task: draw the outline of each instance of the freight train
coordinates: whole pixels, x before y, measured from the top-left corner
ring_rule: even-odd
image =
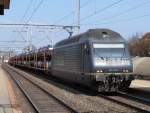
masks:
[[[32,52],[15,56],[10,59],[9,62],[10,64],[15,65],[22,66],[34,69],[41,70],[48,72],[52,75],[65,81],[68,81],[72,83],[76,83],[87,86],[93,90],[100,92],[112,92],[120,90],[127,90],[129,87],[131,82],[134,78],[132,73],[133,69],[133,66],[130,54],[129,55],[128,47],[126,42],[119,33],[113,31],[108,29],[89,29],[88,31],[61,41],[56,44],[53,49],[47,48]]]

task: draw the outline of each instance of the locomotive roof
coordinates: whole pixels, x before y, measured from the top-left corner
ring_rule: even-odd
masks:
[[[120,34],[109,29],[89,29],[88,31],[78,35],[70,37],[69,39],[65,39],[57,43],[56,43],[55,47],[61,46],[74,43],[83,41],[88,40],[93,40],[101,42],[123,42],[125,41]]]

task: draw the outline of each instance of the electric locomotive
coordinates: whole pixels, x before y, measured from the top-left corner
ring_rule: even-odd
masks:
[[[132,73],[133,67],[131,59],[125,39],[118,33],[108,29],[91,29],[86,32],[69,38],[59,42],[55,45],[53,50],[52,59],[51,71],[52,75],[58,77],[62,79],[70,82],[77,83],[87,86],[92,89],[101,92],[111,92],[121,90],[127,90],[130,85],[131,81],[134,79]]]

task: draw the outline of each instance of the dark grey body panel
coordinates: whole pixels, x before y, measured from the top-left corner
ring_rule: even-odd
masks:
[[[90,60],[90,55],[89,57],[85,59],[83,58],[83,54],[82,47],[83,43],[77,43],[79,44],[75,44],[71,45],[61,48],[54,49],[52,59],[53,59],[52,64],[52,75],[56,76],[60,78],[65,79],[69,81],[70,81],[83,84],[89,84],[89,82],[92,82],[90,76],[91,75],[85,76],[84,72],[89,72],[90,68],[89,70]],[[88,60],[84,62],[87,62],[86,66],[86,68],[83,60],[84,60]],[[55,58],[61,55],[61,58]]]
[[[93,43],[110,44],[115,43],[113,44],[124,43],[125,45],[125,50],[128,55],[127,57],[130,59],[130,56],[128,52],[126,41],[117,33],[113,31],[106,29],[92,29],[94,30],[90,30],[84,33],[70,38],[71,39],[66,39],[57,43],[54,48],[52,58],[52,75],[68,81],[70,82],[79,83],[91,87],[89,88],[93,88],[97,87],[98,82],[105,81],[105,80],[107,77],[108,76],[121,76],[121,78],[128,81],[128,77],[131,75],[132,69],[132,63],[130,66],[126,67],[113,67],[113,68],[108,66],[107,68],[105,67],[95,67],[93,63],[93,57],[94,57],[92,52],[93,50],[92,45]],[[102,69],[106,71],[102,73],[100,75],[96,73],[97,68],[98,69]],[[127,74],[122,73],[123,68],[124,69],[128,69],[130,70],[130,74],[126,73]],[[96,80],[97,76],[99,78]],[[104,38],[103,35],[106,35]],[[129,82],[131,81],[130,79]]]

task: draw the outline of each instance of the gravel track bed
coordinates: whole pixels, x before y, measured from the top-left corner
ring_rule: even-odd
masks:
[[[136,100],[132,100],[125,97],[123,97],[119,95],[120,96],[107,96],[110,98],[117,101],[125,103],[134,107],[139,108],[142,110],[144,110],[148,112],[150,112],[150,105],[149,104],[145,104],[137,102]]]
[[[84,113],[137,113],[137,111],[128,108],[118,104],[105,99],[98,96],[94,96],[88,95],[67,87],[68,88],[64,88],[58,87],[57,86],[50,83],[48,83],[27,73],[18,69],[14,69],[21,73],[22,73],[26,76],[32,80],[36,81],[36,85],[37,84],[45,88],[45,90],[46,90],[54,95],[58,98],[62,100],[65,103],[71,106],[73,107],[71,108],[77,109],[79,112]],[[64,85],[63,87],[65,87]],[[68,90],[65,90],[66,89]]]
[[[5,71],[6,74],[8,79],[8,87],[10,98],[10,100],[12,105],[10,106],[14,109],[13,110],[12,109],[13,113],[36,113],[34,109],[32,108],[30,103],[28,101],[24,95],[20,90],[16,84],[12,79],[8,72]]]
[[[18,83],[20,87],[23,88],[23,89],[32,103],[39,113],[59,113],[57,112],[64,113],[71,113],[72,111],[61,104],[52,97],[50,96],[45,92],[35,85],[33,84],[28,80],[24,78],[22,74],[19,73],[19,74],[10,69],[6,69],[10,74],[11,72],[11,76],[17,80],[17,85]]]
[[[110,102],[110,104],[104,104],[106,103],[105,101],[107,100],[103,99],[98,98],[100,97],[95,98],[95,96],[90,96],[82,94],[81,92],[75,91],[76,93],[69,92],[69,91],[59,87],[56,87],[56,86],[49,83],[45,82],[42,80],[30,75],[30,74],[27,73],[18,69],[11,67],[12,68],[26,76],[29,76],[27,77],[31,79],[30,80],[36,81],[36,84],[41,86],[45,88],[45,90],[46,90],[57,97],[58,98],[68,105],[69,105],[73,108],[77,110],[81,113],[109,113],[107,112],[112,113],[123,113],[127,111],[127,109],[122,109],[125,107],[119,108],[122,107],[116,104],[116,106],[114,103]],[[72,88],[71,90],[73,90]]]

